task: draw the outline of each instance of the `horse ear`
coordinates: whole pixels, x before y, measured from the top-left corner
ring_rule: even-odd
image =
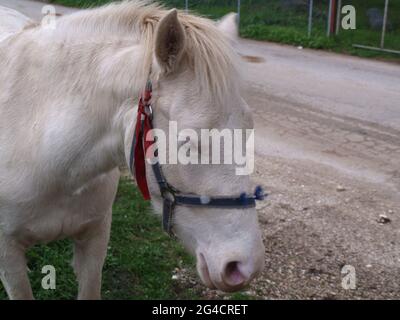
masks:
[[[155,54],[159,64],[163,67],[166,72],[172,71],[180,59],[184,50],[185,44],[185,36],[184,29],[178,18],[178,13],[176,9],[172,9],[162,18],[158,24],[156,31],[155,44]]]
[[[217,26],[219,30],[223,32],[231,41],[236,41],[239,35],[238,28],[238,22],[237,24],[238,15],[235,13],[229,13],[223,17],[217,22]]]

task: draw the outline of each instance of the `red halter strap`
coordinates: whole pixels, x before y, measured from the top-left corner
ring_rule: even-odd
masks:
[[[131,155],[131,171],[132,169],[132,162],[134,162],[134,171],[137,184],[145,200],[151,199],[146,178],[146,173],[145,156],[148,149],[153,143],[154,141],[148,139],[148,134],[152,127],[151,122],[152,112],[150,102],[152,91],[151,84],[148,84],[144,93],[139,100],[138,108],[135,131],[135,136],[133,149],[134,155]]]

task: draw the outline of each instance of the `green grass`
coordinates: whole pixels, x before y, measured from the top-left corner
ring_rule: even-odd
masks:
[[[113,218],[110,242],[103,273],[102,298],[107,299],[139,300],[150,299],[202,299],[201,292],[206,288],[202,286],[194,286],[188,283],[184,283],[171,279],[175,268],[185,268],[195,274],[195,259],[186,253],[183,247],[178,241],[168,237],[162,230],[160,218],[152,213],[148,202],[143,200],[138,190],[129,179],[123,178],[120,182],[118,191],[113,208]],[[72,242],[68,240],[63,240],[44,245],[37,245],[30,249],[27,254],[29,276],[34,294],[36,299],[42,300],[75,299],[77,295],[77,282],[71,265],[72,257]],[[42,267],[46,265],[53,265],[56,270],[56,290],[44,290],[40,284],[45,275],[41,273]],[[228,299],[243,300],[256,298],[241,292],[226,295]],[[6,293],[0,282],[0,300],[7,299]]]
[[[373,30],[368,26],[367,9],[374,7],[382,9],[383,0],[343,0],[343,5],[351,4],[356,8],[357,18],[357,30],[341,30],[338,36],[326,37],[327,11],[327,0],[314,1],[313,36],[308,39],[307,28],[307,15],[308,9],[306,5],[292,9],[282,8],[279,0],[249,0],[242,1],[240,33],[242,37],[260,40],[272,41],[309,48],[326,50],[365,57],[380,58],[396,61],[400,61],[400,55],[385,53],[354,48],[352,44],[360,44],[378,47],[380,42],[381,30]],[[219,18],[229,12],[236,11],[236,0],[189,0],[191,10],[214,19]],[[387,34],[385,48],[400,50],[400,1],[390,1],[389,17],[392,27]],[[50,2],[84,8],[105,4],[111,0],[54,0]],[[159,0],[170,7],[184,8],[184,0]]]
[[[316,35],[310,38],[295,27],[285,26],[250,25],[246,27],[241,31],[241,35],[246,38],[276,42],[308,48],[317,49],[321,49],[369,58],[380,58],[393,61],[400,61],[400,55],[358,49],[353,47],[352,44],[354,43],[372,46],[376,46],[373,41],[373,36],[367,31],[359,31],[356,40],[354,36],[327,37],[320,32],[316,32]],[[386,38],[388,42],[396,43],[396,46],[400,47],[400,36],[388,35]]]
[[[308,37],[307,26],[307,14],[305,8],[301,10],[287,12],[278,6],[271,6],[268,13],[264,12],[261,8],[253,14],[245,8],[240,31],[242,37],[260,40],[265,40],[316,49],[322,49],[340,53],[355,55],[364,57],[381,58],[396,61],[400,61],[400,55],[385,53],[354,48],[352,44],[360,44],[370,46],[378,47],[380,43],[381,30],[374,30],[369,27],[366,12],[368,8],[375,7],[381,8],[381,1],[374,0],[358,1],[344,0],[343,5],[350,4],[354,5],[356,9],[356,30],[339,30],[339,35],[335,35],[328,38],[326,35],[326,27],[327,21],[324,1],[318,1],[314,11],[315,15],[313,21],[312,37]],[[393,28],[388,31],[385,38],[385,47],[400,51],[400,2],[391,2],[390,11],[390,20]]]
[[[193,289],[183,287],[171,278],[173,270],[177,267],[194,268],[194,261],[177,241],[171,239],[162,232],[160,219],[149,212],[150,208],[147,202],[143,201],[141,196],[131,182],[126,179],[122,179],[114,206],[111,236],[108,253],[103,272],[103,282],[102,293],[103,299],[195,299],[200,297]],[[28,253],[29,275],[36,299],[74,299],[77,294],[77,285],[71,265],[72,253],[72,245],[70,241],[65,240],[46,245],[35,246]],[[56,269],[56,290],[44,290],[41,286],[42,275],[41,270],[44,265],[53,265]],[[0,299],[6,299],[6,294],[0,283]]]

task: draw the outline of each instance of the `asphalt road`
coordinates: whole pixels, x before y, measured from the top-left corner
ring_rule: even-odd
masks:
[[[265,185],[271,194],[269,201],[258,208],[266,245],[266,268],[261,278],[249,288],[249,293],[265,298],[326,298],[400,298],[400,64],[389,63],[263,42],[239,40],[238,51],[244,55],[257,57],[257,63],[245,62],[245,97],[253,109],[256,126],[256,154],[257,169],[254,180]],[[12,7],[36,19],[41,17],[42,3],[18,0],[0,0],[0,5]],[[347,265],[354,266],[356,274],[356,288],[348,291],[342,287],[342,268]],[[206,290],[203,295],[212,298],[222,294]],[[57,13],[67,14],[73,10],[57,7]]]

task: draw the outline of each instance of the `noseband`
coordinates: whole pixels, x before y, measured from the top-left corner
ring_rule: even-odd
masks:
[[[159,161],[155,161],[152,165],[152,170],[157,181],[163,202],[163,230],[172,236],[172,218],[175,206],[227,209],[240,209],[253,208],[256,204],[256,200],[264,200],[266,196],[261,186],[257,186],[253,195],[249,195],[242,193],[237,196],[202,196],[194,194],[187,194],[183,193],[168,183],[164,175]],[[153,129],[153,112],[150,101],[152,94],[152,83],[148,80],[144,94],[139,99],[137,116],[135,130],[131,147],[129,163],[130,169],[145,200],[150,200],[150,195],[146,177],[145,154],[148,148],[157,141],[147,141],[146,138],[148,132]],[[157,150],[154,155],[157,156]]]

